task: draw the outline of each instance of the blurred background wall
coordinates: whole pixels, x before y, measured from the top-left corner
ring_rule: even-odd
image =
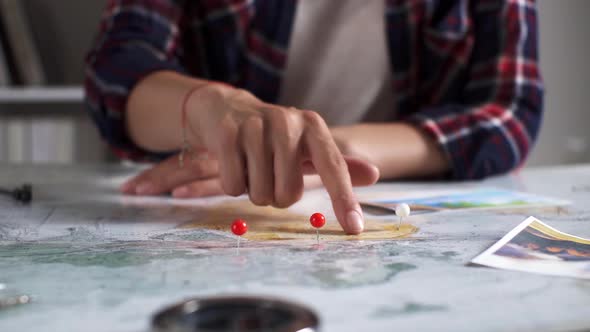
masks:
[[[95,129],[82,106],[83,59],[95,33],[106,0],[14,0],[20,1],[25,12],[42,64],[48,86],[36,87],[33,92],[14,87],[0,87],[0,161],[21,162],[56,162],[60,163],[79,162],[99,162],[113,159],[109,152],[101,142]],[[34,95],[43,97],[33,99]]]
[[[540,46],[541,66],[546,88],[545,117],[537,145],[527,165],[573,163],[590,162],[590,21],[587,17],[590,13],[590,0],[539,0],[538,4],[540,20]]]
[[[46,73],[50,84],[66,85],[80,84],[83,78],[83,58],[91,42],[98,25],[106,0],[20,0],[25,3],[37,44],[43,60]]]
[[[548,165],[570,163],[590,162],[590,112],[587,105],[590,98],[590,36],[590,21],[586,18],[590,11],[590,0],[539,0],[538,4],[540,16],[540,37],[541,65],[546,87],[546,111],[540,137],[527,165]],[[0,161],[76,162],[92,162],[112,159],[100,141],[79,102],[79,91],[67,91],[63,100],[49,103],[15,102],[6,95],[13,92],[2,91],[0,86]],[[83,75],[83,57],[93,37],[105,0],[22,0],[27,11],[49,84],[53,86],[69,85],[80,86]],[[62,133],[53,136],[54,143],[42,138],[33,139],[29,138],[33,128],[39,128],[39,123],[54,123],[44,131]],[[10,132],[19,132],[14,126],[2,132],[2,126],[16,122],[16,128],[26,128],[15,138],[8,137]]]

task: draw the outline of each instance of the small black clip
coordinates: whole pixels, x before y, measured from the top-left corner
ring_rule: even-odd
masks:
[[[12,190],[10,190],[0,189],[0,194],[2,194],[10,196],[15,200],[24,204],[27,204],[31,202],[32,198],[32,185],[30,184],[23,184],[23,185]]]

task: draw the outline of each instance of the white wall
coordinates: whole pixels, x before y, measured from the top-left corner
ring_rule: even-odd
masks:
[[[81,101],[56,102],[51,104],[33,102],[25,103],[12,103],[0,98],[0,161],[21,162],[55,162],[59,163],[78,162],[100,162],[108,159],[109,153],[87,115]],[[83,60],[96,31],[106,0],[23,0],[41,58],[49,85],[81,85],[83,78]],[[11,94],[4,91],[3,95]]]
[[[542,73],[544,77],[546,90],[545,117],[538,143],[529,160],[528,166],[534,165],[590,162],[590,21],[588,17],[590,13],[590,0],[541,0],[538,1],[540,25],[540,52]]]
[[[80,84],[83,78],[83,59],[91,43],[98,26],[98,22],[107,0],[25,0],[24,4],[30,17],[30,21],[48,78],[49,84]]]

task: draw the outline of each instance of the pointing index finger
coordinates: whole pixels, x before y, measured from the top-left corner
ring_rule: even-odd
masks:
[[[306,124],[304,135],[304,143],[313,164],[324,185],[329,193],[336,216],[339,222],[345,231],[350,234],[357,234],[361,233],[364,227],[363,217],[361,209],[353,192],[347,165],[340,151],[335,143],[327,126],[321,116],[314,112],[308,111],[303,111]]]

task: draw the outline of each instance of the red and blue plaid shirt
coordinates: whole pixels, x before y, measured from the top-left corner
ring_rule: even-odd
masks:
[[[393,87],[397,101],[397,117],[390,120],[411,122],[433,137],[447,154],[452,164],[452,176],[456,179],[474,179],[508,171],[523,164],[536,138],[542,117],[543,89],[538,66],[537,45],[537,15],[534,0],[387,0],[387,9],[384,14],[393,73]],[[98,37],[87,58],[86,98],[89,111],[105,139],[123,156],[136,158],[155,155],[142,150],[133,143],[125,129],[125,112],[127,99],[135,84],[146,75],[159,70],[173,70],[200,78],[223,82],[248,90],[266,102],[276,102],[279,94],[297,2],[291,0],[110,0],[102,20]]]

